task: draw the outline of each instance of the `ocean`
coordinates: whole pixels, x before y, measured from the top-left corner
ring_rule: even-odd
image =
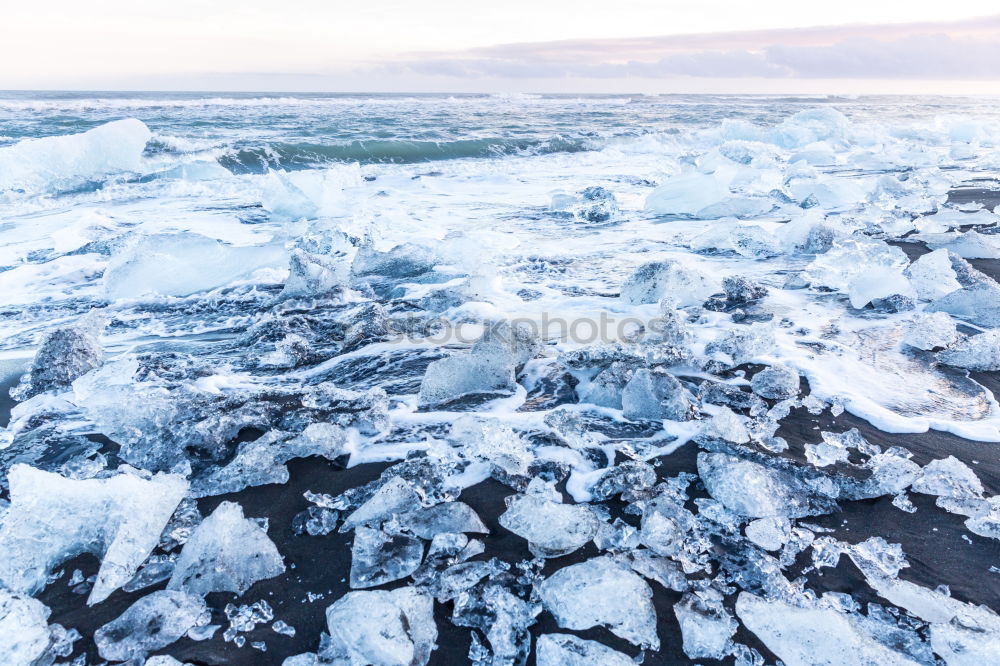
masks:
[[[1000,579],[997,567],[1000,420],[995,332],[1000,323],[1000,105],[988,97],[621,95],[412,95],[114,92],[0,92],[0,377],[6,394],[0,425],[0,550],[8,554],[0,579],[23,604],[45,603],[51,616],[16,620],[41,636],[22,653],[96,662],[164,653],[196,663],[292,664],[377,663],[377,654],[410,655],[397,663],[563,664],[574,653],[606,665],[643,655],[647,665],[733,657],[741,664],[801,663],[805,644],[844,664],[843,644],[873,663],[960,663],[956,654],[1000,664]],[[184,628],[168,641],[136,630],[151,617],[170,617],[167,592],[193,605]],[[159,493],[149,520],[139,525],[127,516]],[[294,634],[270,629],[274,619],[296,626]],[[373,628],[401,614],[386,636]]]

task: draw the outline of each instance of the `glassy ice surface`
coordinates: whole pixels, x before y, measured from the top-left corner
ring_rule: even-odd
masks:
[[[970,99],[645,96],[395,96],[4,93],[0,95],[0,375],[14,400],[0,434],[0,659],[11,664],[182,663],[218,660],[289,665],[471,663],[498,666],[732,661],[737,664],[991,664],[1000,652],[994,582],[1000,506],[992,448],[1000,438],[995,396],[1000,298],[995,191],[1000,114],[992,102]]]
[[[230,502],[224,502],[194,530],[181,551],[167,588],[203,596],[210,592],[233,592],[241,594],[257,581],[277,576],[285,571],[285,566],[275,545],[257,523],[244,517],[240,505]]]

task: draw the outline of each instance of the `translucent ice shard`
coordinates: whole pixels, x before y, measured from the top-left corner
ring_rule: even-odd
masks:
[[[507,476],[522,476],[527,474],[529,464],[533,461],[534,457],[526,441],[508,425],[495,418],[484,418],[467,415],[455,420],[450,433],[449,438],[462,447],[464,455],[471,460],[489,463],[491,467]]]
[[[525,494],[509,497],[507,510],[499,519],[500,525],[529,541],[529,548],[536,557],[550,558],[563,556],[576,550],[594,538],[600,522],[591,510],[585,505],[563,504],[555,487],[536,478],[531,481]]]
[[[647,210],[658,214],[671,215],[697,215],[701,210],[720,202],[731,195],[724,179],[712,174],[703,174],[694,172],[675,176],[654,190],[647,198],[645,206]]]
[[[536,649],[536,662],[538,666],[634,666],[635,662],[631,658],[624,654],[595,641],[585,640],[569,634],[552,634],[542,634],[538,639]]]
[[[47,621],[50,611],[44,604],[30,597],[14,593],[0,587],[0,662],[13,666],[32,666],[50,645],[50,633]]]
[[[777,599],[766,600],[747,592],[741,592],[737,599],[736,609],[739,619],[751,631],[776,655],[789,666],[854,666],[860,664],[872,666],[917,666],[921,662],[880,642],[854,614],[841,612],[831,607],[805,600],[798,603]]]
[[[141,235],[112,259],[103,276],[105,292],[110,299],[134,298],[145,295],[185,296],[223,286],[263,268],[281,268],[287,263],[287,255],[283,245],[274,243],[255,247],[238,247],[226,245],[214,239],[191,233]]]
[[[239,491],[247,487],[275,483],[287,483],[289,475],[286,463],[295,458],[319,456],[332,460],[345,453],[350,434],[343,428],[330,423],[312,423],[302,433],[292,437],[278,431],[272,431],[252,441],[242,443],[231,461],[226,465],[212,469],[192,482],[191,492],[194,497],[214,496]]]
[[[463,398],[480,396],[491,397],[510,395],[515,387],[515,367],[510,356],[506,354],[482,353],[470,353],[456,355],[434,361],[428,365],[420,387],[418,402],[423,407],[436,407]]]
[[[937,357],[942,363],[975,371],[993,371],[1000,370],[1000,331],[990,330],[964,339],[953,346],[938,353]]]
[[[22,190],[32,193],[71,187],[88,180],[96,180],[110,173],[138,170],[143,151],[152,134],[145,124],[136,119],[130,118],[107,123],[79,134],[24,140],[14,145],[0,149],[0,192],[7,190]]]
[[[958,341],[959,337],[954,320],[947,314],[943,312],[935,312],[931,313],[915,313],[905,330],[903,339],[904,343],[919,349],[926,350],[942,347],[947,347]]]
[[[83,552],[93,553],[103,560],[88,600],[89,604],[99,603],[132,578],[139,567],[159,541],[161,533],[187,489],[187,482],[178,475],[159,474],[146,478],[125,472],[103,479],[72,480],[19,464],[12,467],[9,474],[11,505],[0,524],[0,548],[6,555],[0,559],[0,580],[11,590],[34,594],[43,587],[51,570],[61,562]]]
[[[344,528],[349,529],[360,525],[377,524],[386,521],[398,514],[405,514],[420,506],[421,502],[420,496],[412,484],[404,478],[398,477],[392,477],[379,487],[375,493],[349,515],[344,522]]]
[[[913,262],[904,272],[921,300],[933,301],[963,287],[957,279],[948,250],[936,250],[920,257]]]
[[[943,497],[964,498],[980,498],[983,493],[983,485],[972,469],[953,456],[947,458],[934,460],[927,464],[920,475],[912,484],[912,489],[917,492]]]
[[[692,397],[676,378],[661,368],[647,369],[643,368],[637,371],[622,391],[623,417],[630,419],[660,420],[665,419],[680,421],[691,419],[693,412]]]
[[[603,187],[593,186],[583,190],[576,195],[561,193],[554,195],[550,206],[550,210],[570,213],[579,221],[589,223],[604,223],[616,219],[619,215],[619,208],[617,200],[612,192]]]
[[[376,275],[394,278],[404,278],[416,276],[431,271],[439,259],[431,249],[421,245],[411,244],[404,244],[396,246],[385,252],[377,251],[372,245],[364,245],[359,248],[352,265],[351,272],[356,276],[365,276]]]
[[[285,567],[279,552],[264,530],[253,520],[244,518],[242,507],[234,502],[223,502],[194,531],[181,551],[167,588],[203,596],[211,592],[232,592],[243,594],[257,581],[275,577],[283,573]]]
[[[445,533],[488,533],[488,529],[473,509],[465,503],[456,501],[443,503],[409,512],[400,517],[401,524],[418,537],[429,540],[438,534]]]
[[[333,663],[354,666],[370,665],[381,666],[424,666],[429,660],[437,638],[437,630],[433,615],[433,599],[412,587],[404,587],[390,591],[358,591],[347,593],[327,609],[326,617],[330,639],[319,654],[321,663]]]
[[[596,557],[581,563],[562,568],[544,581],[539,590],[543,604],[555,617],[561,627],[578,630],[600,625],[606,627],[614,634],[635,644],[657,650],[660,644],[656,631],[656,615],[652,603],[652,590],[639,576],[607,557]]]
[[[531,639],[528,631],[540,609],[539,604],[526,602],[501,585],[493,583],[483,583],[456,596],[452,620],[455,625],[476,628],[485,634],[492,654],[488,656],[488,651],[481,645],[479,652],[493,664],[524,664],[529,655]]]
[[[361,526],[356,528],[352,551],[350,582],[351,588],[366,588],[381,585],[404,578],[414,573],[420,565],[423,558],[423,543],[418,539],[408,534]]]
[[[681,628],[684,653],[692,658],[722,659],[732,650],[731,639],[737,628],[737,622],[721,603],[721,595],[705,593],[686,593],[679,602],[674,605],[674,611]]]
[[[746,536],[755,544],[765,550],[772,551],[779,550],[789,538],[791,527],[790,521],[784,517],[774,516],[754,520],[747,524],[745,531]]]
[[[39,346],[28,372],[11,394],[16,400],[24,400],[45,391],[68,388],[74,380],[103,363],[104,355],[99,336],[104,327],[104,315],[99,311],[92,311],[73,325],[55,329],[46,335]]]
[[[751,387],[755,393],[765,398],[777,400],[782,400],[798,396],[800,379],[797,371],[792,367],[782,364],[777,364],[768,367],[755,374],[751,381]]]
[[[94,633],[94,641],[102,658],[113,661],[141,660],[147,653],[161,649],[173,643],[193,628],[207,624],[210,620],[210,612],[201,597],[178,591],[162,590],[146,596],[137,601],[116,619],[101,627]]]
[[[837,505],[831,498],[821,493],[789,469],[767,467],[759,463],[722,453],[703,453],[697,455],[698,472],[710,495],[731,510],[741,515],[753,518],[780,516],[795,518],[830,513]]]
[[[699,304],[718,290],[718,286],[712,279],[695,269],[687,267],[674,260],[666,260],[645,263],[637,268],[621,287],[621,298],[627,303],[635,305],[649,303],[657,303],[665,296],[669,296],[680,306]]]

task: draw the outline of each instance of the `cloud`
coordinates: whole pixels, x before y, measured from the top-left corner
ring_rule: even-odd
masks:
[[[464,78],[580,78],[601,79],[625,77],[647,79],[689,77],[710,78],[832,79],[836,78],[922,80],[947,79],[1000,81],[1000,15],[954,22],[843,26],[604,40],[580,40],[500,45],[448,53],[411,54],[380,65],[385,72]]]

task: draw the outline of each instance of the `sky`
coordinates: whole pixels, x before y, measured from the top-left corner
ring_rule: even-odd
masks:
[[[852,93],[879,92],[954,93],[1000,93],[1000,17],[995,0],[952,0],[946,3],[852,0],[821,3],[785,0],[675,2],[664,0],[511,0],[489,3],[466,0],[369,0],[363,3],[334,0],[177,0],[152,3],[118,0],[34,0],[6,6],[0,32],[0,89],[445,92]]]

